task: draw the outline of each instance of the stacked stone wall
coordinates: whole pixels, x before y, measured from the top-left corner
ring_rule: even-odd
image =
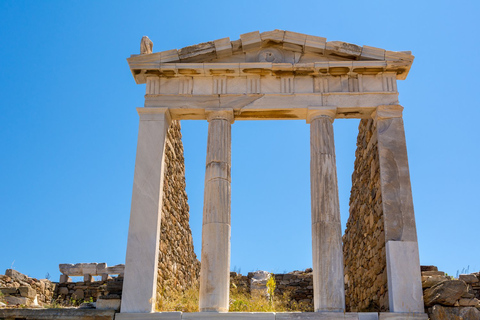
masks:
[[[37,305],[42,306],[50,303],[56,289],[56,284],[46,279],[38,279],[29,277],[13,269],[7,269],[4,275],[0,275],[0,285],[1,299],[6,305],[35,306]]]
[[[283,274],[275,274],[276,288],[274,292],[275,296],[288,298],[292,302],[297,303],[302,311],[313,311],[313,278],[312,269],[310,267],[304,271],[295,271]],[[251,280],[254,274],[252,271],[245,276],[232,271],[230,274],[230,281],[231,285],[238,290],[250,293],[251,291]]]
[[[384,227],[381,191],[380,187],[379,164],[376,129],[373,120],[369,119],[360,120],[357,142],[356,158],[352,178],[352,186],[350,200],[350,214],[343,240],[346,305],[347,311],[357,312],[376,311],[388,311],[388,299]]]
[[[158,276],[157,287],[157,300],[167,297],[176,292],[184,290],[196,285],[199,277],[200,269],[200,264],[194,252],[193,240],[191,230],[189,224],[189,211],[188,198],[186,192],[184,156],[180,123],[179,121],[173,121],[168,131],[165,149],[165,164],[163,194],[163,203],[161,225],[161,234],[159,248]]]
[[[121,299],[123,284],[123,276],[117,276],[119,277],[110,278],[106,280],[96,281],[88,281],[72,282],[58,283],[54,298],[56,302],[62,305],[75,305],[85,301],[90,301],[94,302],[101,298],[110,299]]]

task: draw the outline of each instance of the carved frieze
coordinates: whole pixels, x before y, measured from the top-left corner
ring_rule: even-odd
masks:
[[[375,75],[364,75],[358,74],[334,76],[304,76],[282,75],[278,76],[274,75],[262,75],[212,76],[200,76],[168,77],[149,76],[147,80],[146,93],[148,95],[170,94],[191,95],[259,94],[297,94],[320,93],[357,93],[380,92],[396,93],[397,89],[395,75],[390,73],[383,73]]]

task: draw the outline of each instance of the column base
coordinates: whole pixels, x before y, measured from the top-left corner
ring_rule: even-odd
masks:
[[[379,313],[379,320],[428,320],[428,315],[425,313],[400,313],[386,312],[384,313]]]
[[[387,273],[388,283],[389,309],[393,313],[410,313],[414,314],[424,312],[424,307],[418,248],[417,242],[409,241],[387,241],[386,246]]]
[[[394,313],[384,312],[380,313],[372,312],[310,312],[281,312],[277,313],[273,312],[228,312],[224,313],[218,312],[196,312],[192,313],[174,312],[159,312],[155,313],[117,313],[114,320],[198,320],[265,320],[427,320],[428,316],[424,313]]]

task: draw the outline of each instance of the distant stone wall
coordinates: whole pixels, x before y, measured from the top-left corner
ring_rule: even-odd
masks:
[[[12,306],[18,305],[21,306],[42,306],[51,302],[56,286],[56,284],[46,279],[38,279],[29,277],[13,269],[7,269],[4,275],[0,275],[0,284],[1,300],[3,300],[5,304]]]
[[[56,292],[54,297],[55,301],[63,305],[75,305],[85,301],[97,301],[102,298],[111,299],[121,299],[123,284],[123,276],[117,276],[119,277],[110,278],[106,280],[95,281],[94,278],[90,281],[70,282],[58,283]]]
[[[186,192],[184,156],[180,123],[179,121],[173,121],[168,131],[165,149],[166,153],[165,160],[164,182],[163,191],[163,204],[161,224],[160,250],[158,266],[157,301],[161,301],[161,299],[167,297],[171,294],[178,291],[184,290],[196,284],[198,280],[200,271],[200,264],[194,252],[192,233],[189,224],[189,211],[188,198]]]
[[[388,311],[388,300],[385,247],[384,224],[380,183],[376,128],[373,120],[369,119],[360,120],[357,142],[356,158],[352,178],[352,186],[350,200],[350,214],[343,240],[346,305],[346,310],[354,312],[377,311]]]
[[[274,292],[275,296],[288,298],[292,302],[296,302],[300,310],[307,312],[313,312],[313,277],[312,270],[310,267],[304,271],[295,271],[283,274],[275,274],[276,288]],[[251,280],[253,277],[254,272],[250,272],[245,276],[234,272],[230,272],[230,280],[231,286],[239,290],[247,293],[251,293]]]

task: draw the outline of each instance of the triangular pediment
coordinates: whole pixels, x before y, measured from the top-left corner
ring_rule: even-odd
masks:
[[[132,55],[128,60],[132,73],[138,83],[142,83],[143,75],[150,70],[161,69],[162,66],[171,68],[172,64],[181,64],[183,68],[187,64],[196,65],[193,69],[198,68],[198,64],[253,64],[271,64],[278,67],[289,65],[293,66],[322,65],[330,63],[340,66],[344,61],[351,70],[365,68],[397,72],[397,79],[405,79],[414,59],[410,52],[395,52],[369,46],[361,46],[339,41],[327,41],[326,38],[281,30],[276,30],[261,33],[257,31],[240,35],[240,39],[232,41],[228,37],[179,49],[175,49],[161,52]]]

